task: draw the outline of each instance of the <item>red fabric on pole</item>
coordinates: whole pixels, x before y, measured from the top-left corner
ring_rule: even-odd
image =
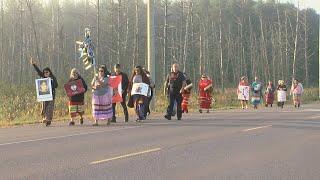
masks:
[[[122,96],[122,76],[120,75],[116,76],[110,76],[109,81],[109,86],[113,88],[113,92],[112,103],[116,103],[119,102],[119,103],[123,101]]]

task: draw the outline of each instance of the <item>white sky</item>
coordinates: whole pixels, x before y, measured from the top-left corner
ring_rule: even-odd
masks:
[[[318,13],[319,15],[320,13],[320,0],[279,0],[282,2],[289,2],[295,4],[297,7],[299,3],[300,8],[302,9],[306,7],[312,8],[316,10]],[[51,1],[52,0],[43,0],[43,2],[47,3]],[[117,2],[117,0],[114,0],[114,2]],[[148,0],[144,0],[145,2]]]
[[[299,7],[303,9],[303,8],[307,8],[306,7],[315,9],[318,13],[319,15],[320,13],[320,0],[279,0],[282,2],[289,2],[295,4],[297,7],[299,3]]]

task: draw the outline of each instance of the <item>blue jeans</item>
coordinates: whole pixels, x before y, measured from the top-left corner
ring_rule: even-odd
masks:
[[[167,115],[171,116],[173,111],[175,100],[177,104],[177,109],[176,114],[177,112],[177,117],[179,120],[182,116],[182,111],[181,107],[182,99],[183,99],[181,94],[180,93],[176,94],[170,93],[169,96],[169,105],[167,109]]]
[[[145,109],[146,103],[146,101],[147,103],[146,98],[148,98],[142,95],[137,95],[137,94],[132,96],[135,107],[135,111],[137,116],[139,120],[145,120],[146,118]]]

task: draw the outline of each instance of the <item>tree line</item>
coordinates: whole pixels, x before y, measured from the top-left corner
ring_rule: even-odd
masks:
[[[292,77],[296,77],[307,86],[314,86],[318,85],[319,27],[319,16],[314,9],[300,9],[292,4],[280,3],[275,0],[260,1],[246,0],[155,0],[155,9],[156,79],[156,83],[161,85],[170,69],[171,63],[178,62],[182,70],[188,74],[193,81],[197,82],[201,74],[206,74],[213,79],[218,88],[235,87],[241,76],[247,76],[250,80],[257,76],[265,82],[269,80],[276,82],[280,79],[290,81]],[[92,71],[85,71],[81,63],[78,59],[78,48],[75,42],[84,38],[84,30],[87,26],[91,29],[93,41],[95,45],[95,53],[98,64],[105,64],[110,68],[116,63],[122,64],[124,71],[130,74],[132,69],[136,65],[147,66],[146,35],[147,7],[142,0],[49,0],[47,4],[40,0],[2,0],[0,6],[0,81],[18,84],[29,84],[36,77],[28,62],[31,56],[36,58],[42,67],[49,66],[57,77],[62,80],[67,78],[71,68],[76,67],[88,78],[92,76]]]

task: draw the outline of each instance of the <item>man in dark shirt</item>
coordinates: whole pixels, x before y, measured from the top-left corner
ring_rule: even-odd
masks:
[[[121,75],[122,77],[122,100],[121,105],[122,105],[125,117],[125,122],[128,122],[128,112],[126,104],[126,100],[127,92],[129,81],[127,74],[123,72],[121,72],[121,68],[120,64],[115,64],[114,67],[114,73],[110,74],[113,76],[116,76]],[[113,113],[112,121],[110,122],[116,122],[116,115],[115,117],[116,109],[116,103],[112,103]]]
[[[181,120],[182,114],[181,106],[182,100],[182,94],[181,94],[183,89],[186,85],[186,80],[184,74],[180,71],[179,70],[179,65],[175,63],[175,64],[172,65],[172,71],[167,77],[166,82],[166,86],[168,86],[168,94],[170,103],[167,109],[167,113],[164,117],[168,120],[171,120],[171,116],[172,114],[175,101],[177,102],[177,116],[178,120]]]

